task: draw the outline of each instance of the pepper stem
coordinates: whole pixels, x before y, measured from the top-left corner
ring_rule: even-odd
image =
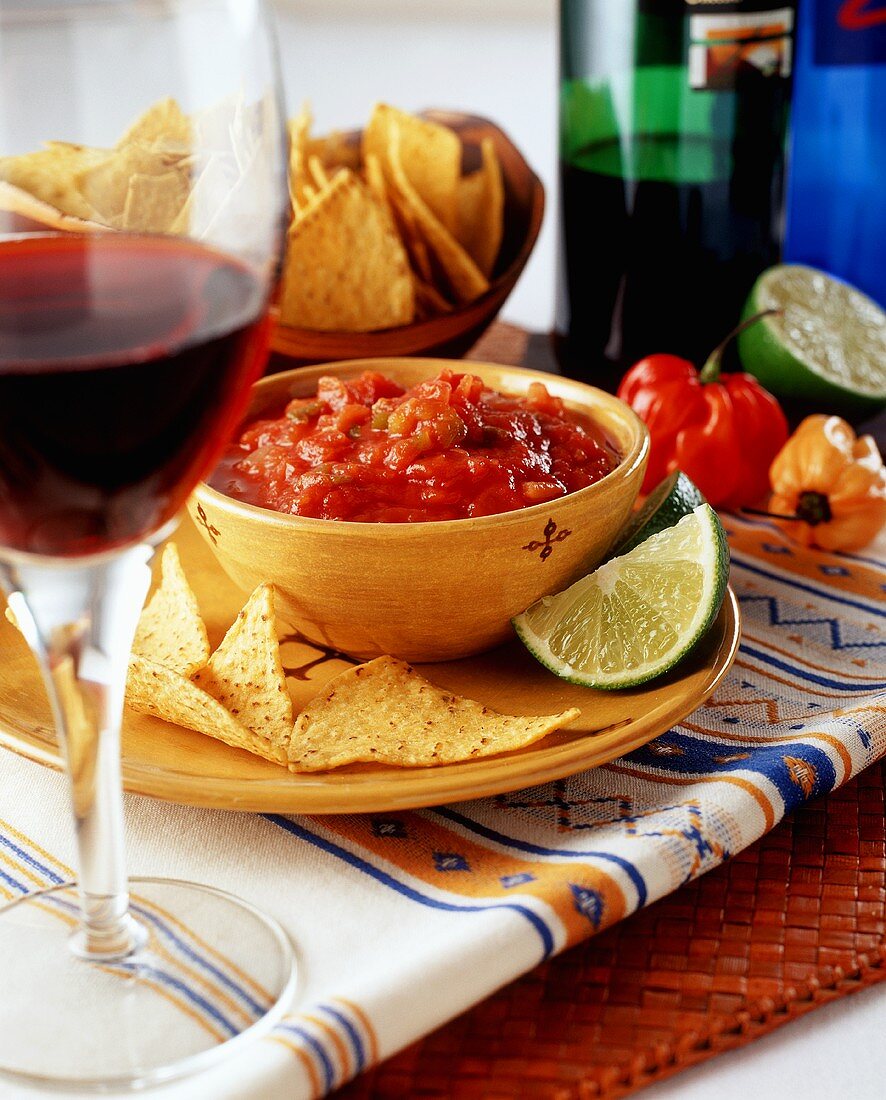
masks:
[[[811,526],[829,522],[833,518],[828,498],[824,493],[810,491],[804,491],[799,496],[797,507],[797,513],[800,518]]]
[[[722,340],[708,357],[699,374],[700,381],[704,384],[718,381],[721,373],[721,363],[723,354],[729,343],[743,331],[763,318],[770,315],[781,314],[781,310],[772,308],[762,311],[743,321],[737,326]]]
[[[811,491],[803,491],[799,496],[795,514],[774,513],[770,511],[751,508],[742,508],[741,511],[747,514],[790,521],[801,521],[813,526],[831,521],[832,513],[828,497],[822,493]]]
[[[790,521],[796,521],[804,518],[798,514],[790,514],[775,513],[765,510],[744,507],[739,510],[746,514],[768,518],[772,518]]]

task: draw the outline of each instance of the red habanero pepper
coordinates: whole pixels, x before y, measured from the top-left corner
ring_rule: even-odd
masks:
[[[668,354],[655,354],[643,358],[625,373],[617,393],[648,426],[650,437],[650,455],[642,491],[648,492],[672,471],[680,469],[694,482],[712,506],[733,509],[754,503],[766,496],[769,487],[768,472],[770,464],[788,437],[787,421],[777,400],[748,373],[719,373],[722,353],[733,333],[711,355],[700,372],[689,360]]]

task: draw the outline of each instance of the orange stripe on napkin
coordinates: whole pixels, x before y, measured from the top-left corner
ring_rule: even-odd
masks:
[[[394,819],[403,825],[403,835],[376,835],[372,828],[372,818],[361,816],[328,818],[322,823],[327,830],[394,865],[421,882],[457,896],[474,899],[498,900],[513,897],[516,893],[502,884],[501,878],[522,873],[531,874],[532,880],[520,885],[518,893],[536,897],[552,908],[565,926],[569,942],[574,942],[588,935],[588,917],[577,908],[570,884],[577,882],[595,891],[602,902],[602,916],[596,930],[601,930],[625,916],[627,908],[623,890],[609,874],[595,866],[571,859],[530,861],[500,850],[412,813],[383,815],[385,820]]]
[[[342,1005],[352,1013],[360,1023],[365,1031],[369,1047],[369,1059],[366,1066],[375,1064],[379,1057],[379,1049],[377,1035],[373,1025],[369,1017],[361,1007],[354,1002],[344,998],[338,997],[331,1000]]]
[[[74,870],[69,867],[36,843],[28,836],[17,829],[5,819],[0,818],[0,828],[10,833],[25,844],[42,857],[49,863],[54,865],[56,869],[71,880],[75,878]]]
[[[633,776],[653,784],[660,783],[676,786],[692,786],[696,784],[725,783],[739,787],[753,798],[758,804],[763,812],[767,831],[775,825],[774,809],[770,801],[761,790],[748,781],[732,775],[701,776],[681,778],[652,774],[641,770],[613,764],[603,765],[606,770]]]
[[[221,988],[187,962],[174,956],[160,941],[154,929],[149,928],[153,951],[181,973],[210,993],[213,998],[235,1013],[247,1024],[252,1022],[252,1015],[237,1003]],[[234,964],[161,906],[133,893],[132,898],[146,909],[162,917],[256,992],[270,1003],[274,999],[271,994]],[[0,819],[0,826],[64,875],[74,878],[72,870],[4,819]],[[3,858],[17,873],[41,889],[53,885],[37,875],[20,859],[4,851]],[[203,1021],[186,1004],[152,982],[153,989],[180,1007],[188,1016]],[[76,918],[66,916],[52,908],[53,914],[65,919],[71,924],[76,924]],[[223,1033],[210,1029],[214,1035],[224,1039]]]
[[[294,1018],[308,1021],[329,1038],[336,1052],[342,1069],[343,1079],[346,1079],[350,1071],[350,1060],[346,1046],[337,1031],[325,1021],[312,1014],[306,1013],[300,1013]]]
[[[134,894],[132,896],[139,904],[161,917],[175,927],[183,934],[187,936],[191,941],[235,975],[246,985],[270,1004],[276,999],[271,993],[242,970],[225,955],[209,944],[173,915],[153,901]]]
[[[740,667],[771,680],[789,687],[799,692],[817,695],[832,699],[845,699],[846,693],[842,691],[831,691],[813,687],[805,683],[800,684],[780,676],[766,669],[762,669],[757,666],[737,657],[734,662],[735,667]]]
[[[807,552],[780,532],[769,528],[737,527],[729,522],[731,533],[730,546],[760,561],[775,565],[786,574],[813,580],[825,587],[835,589],[880,603],[882,598],[883,569],[858,560],[822,551]],[[791,555],[774,553],[764,548],[766,544],[785,546],[791,550]],[[846,570],[846,575],[835,573],[823,574],[820,569],[821,564]],[[735,517],[729,516],[727,522]]]
[[[772,650],[806,667],[834,675],[846,675],[857,681],[869,680],[879,684],[882,680],[882,676],[869,676],[860,674],[854,669],[844,671],[834,667],[834,664],[828,665],[819,664],[801,656],[798,652],[789,650],[776,645],[768,639],[760,638],[750,634],[743,626],[742,631],[743,639]]]
[[[283,1034],[274,1031],[271,1035],[266,1036],[267,1040],[278,1043],[290,1052],[295,1055],[307,1074],[310,1084],[314,1100],[322,1095],[323,1090],[318,1072],[311,1058],[303,1048]]]

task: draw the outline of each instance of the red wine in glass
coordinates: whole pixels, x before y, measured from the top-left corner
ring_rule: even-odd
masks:
[[[48,556],[80,556],[131,544],[161,529],[177,513],[196,481],[210,468],[243,411],[251,381],[263,369],[268,337],[265,282],[243,263],[189,240],[121,234],[45,235],[0,240],[0,546]]]

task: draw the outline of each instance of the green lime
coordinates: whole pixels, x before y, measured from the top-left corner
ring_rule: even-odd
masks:
[[[713,508],[703,503],[671,527],[654,535],[625,555],[611,559],[561,593],[542,598],[513,620],[518,635],[533,655],[557,676],[584,686],[606,689],[634,686],[666,672],[690,652],[711,625],[721,606],[728,580],[729,554],[724,530]]]
[[[768,309],[780,311],[759,320],[738,335],[737,344],[743,367],[776,396],[821,407],[823,411],[873,411],[886,403],[886,313],[871,299],[848,284],[810,267],[799,265],[779,265],[766,270],[755,282],[744,309],[743,320]]]
[[[695,484],[681,471],[677,470],[662,481],[648,494],[640,509],[630,517],[610,557],[625,554],[654,534],[673,526],[681,519],[705,502],[705,498]]]

